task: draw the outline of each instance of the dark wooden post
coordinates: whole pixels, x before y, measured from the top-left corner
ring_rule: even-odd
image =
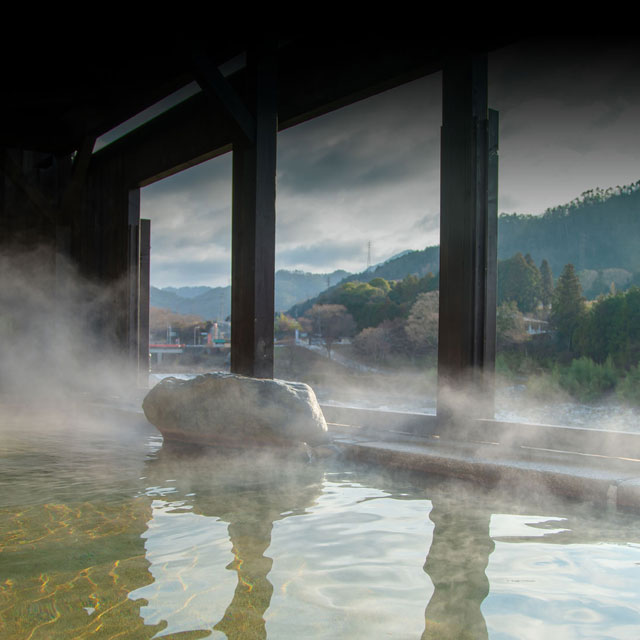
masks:
[[[498,162],[499,138],[499,112],[489,108],[488,113],[488,136],[487,215],[485,231],[484,281],[485,297],[483,343],[483,383],[485,392],[484,407],[484,417],[492,418],[494,414],[494,383],[496,352],[496,318],[497,296],[497,256],[498,234],[498,190],[499,168]]]
[[[443,121],[441,143],[441,241],[440,264],[440,312],[438,358],[438,418],[446,424],[456,420],[456,408],[467,417],[493,417],[493,371],[495,359],[495,328],[497,156],[497,114],[492,116],[491,143],[487,104],[487,59],[485,54],[470,54],[451,58],[445,65],[443,73]],[[491,163],[489,157],[489,146],[494,148]],[[489,207],[489,184],[493,191]],[[496,174],[489,180],[489,173]]]
[[[149,322],[150,300],[150,220],[141,218],[139,227],[140,247],[139,281],[138,342],[139,353],[138,360],[138,387],[147,388],[149,381]]]
[[[129,191],[128,198],[128,230],[129,234],[128,245],[128,342],[129,359],[137,371],[138,366],[139,348],[138,340],[139,302],[140,232],[140,190],[136,188]]]
[[[275,251],[275,192],[277,125],[277,75],[275,49],[248,53],[248,75],[251,79],[248,89],[255,106],[255,141],[243,137],[233,144],[232,234],[232,286],[231,371],[245,375],[267,378],[273,378],[274,289]]]

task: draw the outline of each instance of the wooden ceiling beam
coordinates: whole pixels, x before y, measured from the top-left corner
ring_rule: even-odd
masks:
[[[325,42],[308,40],[292,42],[278,50],[278,130],[282,130],[441,69],[445,54],[455,43],[432,42],[425,44],[422,40],[371,42],[353,41],[335,42],[329,47]],[[94,154],[98,165],[117,155],[136,159],[128,163],[128,182],[133,186],[142,186],[229,150],[237,131],[237,126],[228,109],[219,104],[215,105],[200,93]],[[246,69],[224,79],[239,99],[248,104],[244,89],[246,85]],[[464,48],[484,51],[504,45],[507,41],[465,42]]]
[[[256,135],[256,121],[243,100],[218,69],[214,62],[207,56],[205,52],[192,46],[192,57],[196,73],[196,80],[208,99],[213,102],[214,109],[221,105],[235,122],[248,142],[254,144]]]

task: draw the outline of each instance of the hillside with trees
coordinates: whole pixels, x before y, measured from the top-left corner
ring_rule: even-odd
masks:
[[[309,300],[290,309],[288,314],[294,317],[301,317],[314,306],[334,304],[343,305],[354,320],[358,331],[371,327],[375,327],[385,321],[408,317],[409,313],[419,294],[438,289],[438,279],[430,272],[420,278],[411,274],[399,280],[389,280],[379,277],[373,278],[367,282],[351,280],[342,283],[323,292],[315,298]]]
[[[640,253],[637,247],[637,242],[640,235],[640,180],[632,184],[620,187],[589,190],[569,203],[548,209],[543,215],[502,214],[499,218],[498,230],[499,236],[498,259],[506,259],[518,252],[531,255],[536,262],[546,259],[554,273],[560,273],[565,264],[572,263],[576,272],[591,270],[599,271],[616,268],[635,273],[640,271]]]
[[[370,270],[350,276],[349,279],[365,282],[375,278],[383,278],[387,280],[400,280],[409,275],[413,275],[421,277],[429,273],[437,273],[439,270],[439,246],[432,246],[421,250],[407,251],[396,257],[392,258]]]

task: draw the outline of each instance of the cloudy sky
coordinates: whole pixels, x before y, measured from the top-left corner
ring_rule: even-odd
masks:
[[[441,122],[441,75],[435,74],[280,133],[278,140],[276,267],[324,273],[340,268],[356,272],[366,268],[370,241],[372,264],[407,249],[419,249],[439,243],[439,130]],[[606,40],[518,45],[489,54],[489,105],[500,112],[500,172],[499,211],[539,214],[549,207],[569,201],[590,188],[627,184],[640,178],[640,47],[636,42]],[[153,286],[225,285],[230,283],[231,155],[225,155],[142,189],[142,216],[152,219],[152,282]]]

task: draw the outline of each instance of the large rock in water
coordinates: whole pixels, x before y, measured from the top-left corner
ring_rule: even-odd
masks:
[[[187,380],[167,377],[149,391],[143,402],[143,410],[148,420],[155,425],[166,439],[201,444],[227,447],[284,446],[298,446],[302,443],[314,446],[328,442],[327,425],[313,390],[307,384],[278,380],[253,378],[224,373],[209,373]]]

